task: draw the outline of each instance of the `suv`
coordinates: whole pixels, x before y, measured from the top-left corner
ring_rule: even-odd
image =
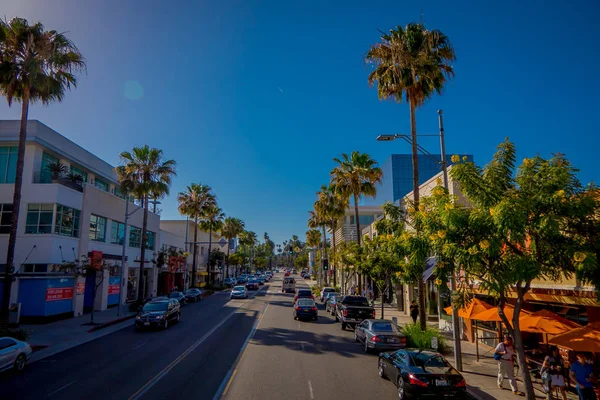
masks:
[[[180,318],[180,304],[178,300],[170,299],[169,300],[153,301],[146,303],[136,317],[135,322],[135,329],[139,330],[143,328],[160,327],[164,329],[168,328],[170,322],[179,322]]]

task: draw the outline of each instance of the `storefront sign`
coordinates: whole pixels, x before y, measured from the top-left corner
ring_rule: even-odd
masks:
[[[77,289],[76,294],[79,295],[83,295],[85,292],[85,282],[78,282],[77,285]]]
[[[64,287],[62,288],[46,288],[46,301],[55,301],[73,299],[73,287]]]
[[[110,284],[108,287],[108,295],[119,294],[120,292],[120,285],[118,284]]]
[[[94,270],[98,270],[98,271],[102,269],[102,252],[100,251],[92,251],[91,253],[90,268]]]

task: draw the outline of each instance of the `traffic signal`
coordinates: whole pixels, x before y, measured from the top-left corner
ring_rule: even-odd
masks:
[[[323,268],[325,271],[328,270],[329,264],[327,259],[324,259],[323,262]]]

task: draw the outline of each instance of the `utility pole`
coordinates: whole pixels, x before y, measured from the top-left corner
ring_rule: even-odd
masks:
[[[128,236],[127,234],[127,230],[129,214],[128,212],[129,208],[129,196],[127,193],[125,197],[126,204],[125,208],[124,225],[124,234],[122,250],[121,263],[121,279],[121,289],[119,295],[119,299],[118,316],[122,316],[122,307],[126,299],[124,299],[124,295],[126,292],[127,288],[125,272],[125,264],[126,256],[127,240]]]

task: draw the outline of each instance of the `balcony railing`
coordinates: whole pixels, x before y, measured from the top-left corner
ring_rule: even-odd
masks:
[[[352,226],[346,225],[337,230],[336,233],[336,246],[344,242],[356,241],[357,239],[356,230],[356,226]]]
[[[42,176],[39,172],[34,174],[34,183],[42,183],[42,184],[46,183],[50,184],[51,183],[57,183],[70,188],[78,191],[83,193],[83,183],[78,180],[72,180],[65,177]]]

